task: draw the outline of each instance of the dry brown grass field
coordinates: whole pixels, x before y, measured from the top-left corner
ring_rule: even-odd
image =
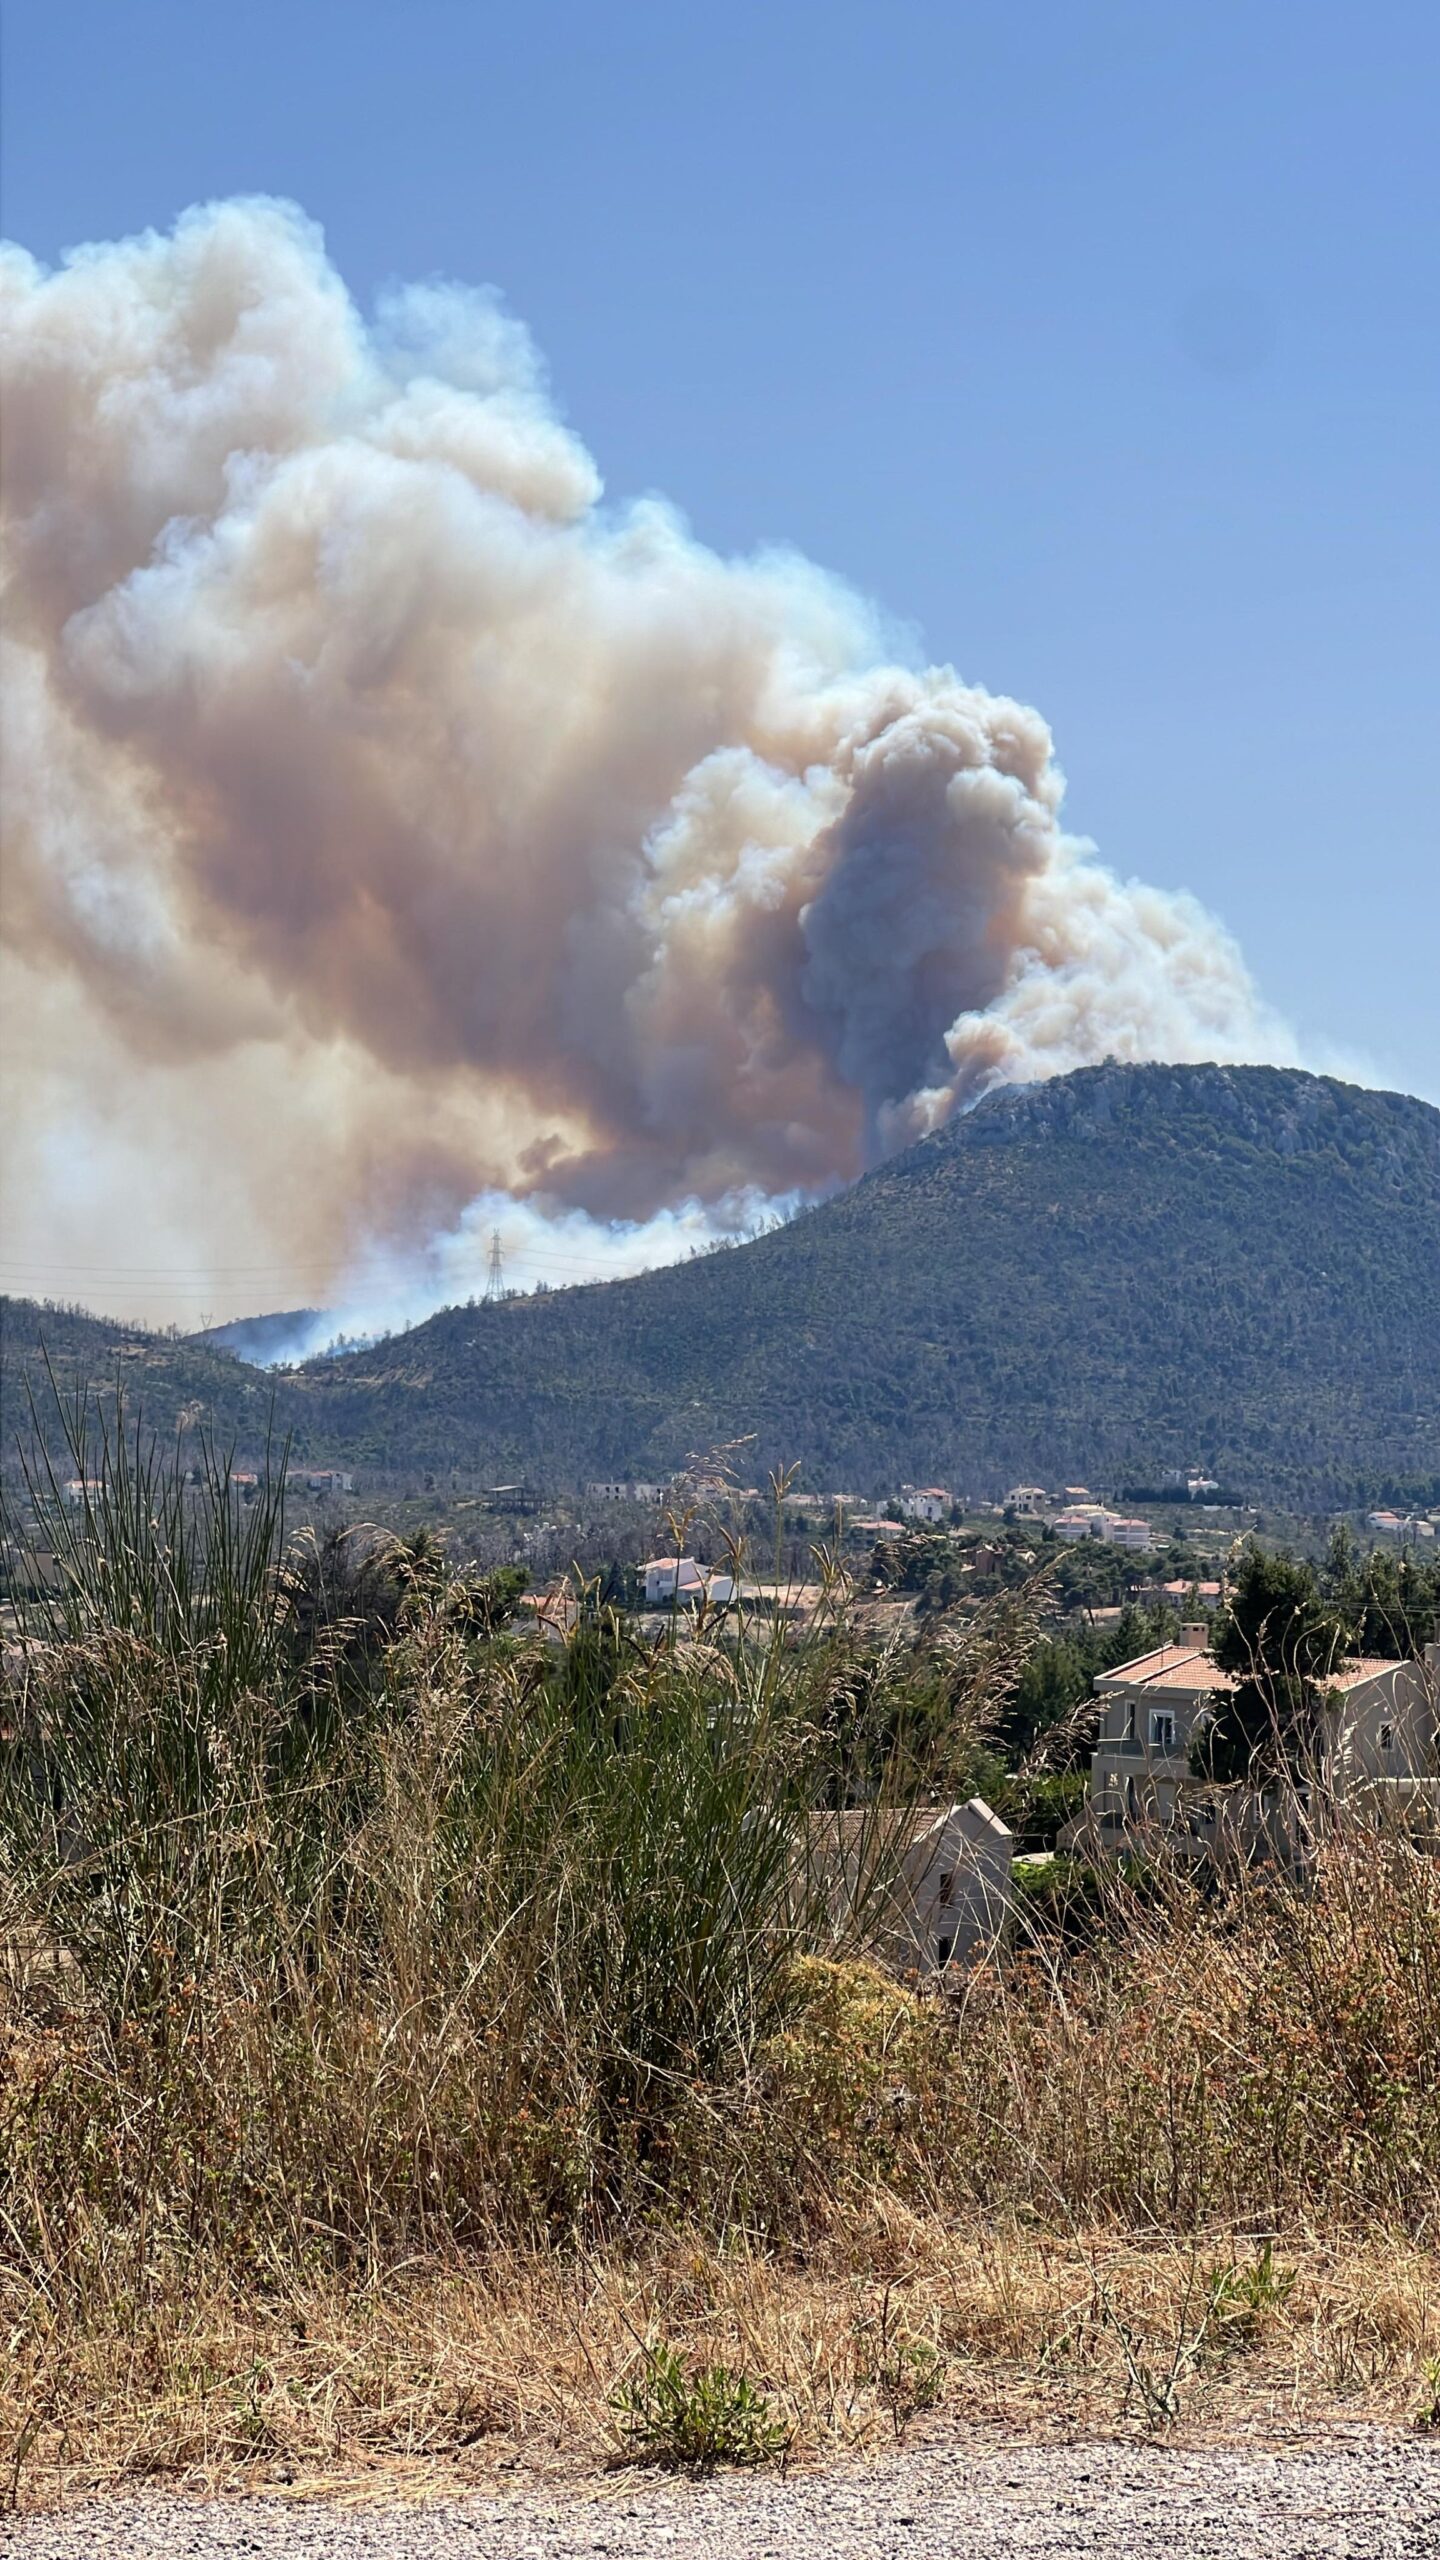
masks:
[[[797,1887],[797,1845],[815,1803],[951,1784],[1010,1659],[1008,1622],[875,1652],[836,1607],[810,1634],[638,1642],[602,1610],[581,1607],[562,1643],[515,1637],[495,1599],[421,1551],[289,1549],[279,1515],[215,1482],[198,1498],[111,1449],[103,1517],[70,1524],[70,1572],[23,1626],[8,1676],[0,1766],[0,2318],[8,2345],[0,2410],[0,2501],[37,2505],[64,2488],[143,2477],[452,2482],[498,2464],[771,2457],[886,2442],[950,2417],[1067,2430],[1303,2427],[1345,2411],[1440,2423],[1440,1865],[1400,1841],[1332,1846],[1304,1885],[1254,1874],[1212,1892],[1162,1872],[1111,1877],[1071,1926],[1045,1927],[946,1997],[887,1978],[864,1957],[865,1920]]]

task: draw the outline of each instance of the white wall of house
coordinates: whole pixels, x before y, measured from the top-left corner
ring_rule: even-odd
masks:
[[[1440,1709],[1440,1646],[1429,1646],[1422,1662],[1375,1665],[1362,1679],[1345,1681],[1331,1689],[1327,1706],[1327,1774],[1335,1797],[1342,1799],[1366,1781],[1408,1779],[1431,1775],[1435,1767],[1435,1732]]]
[[[644,1567],[646,1606],[653,1607],[667,1606],[677,1601],[682,1605],[698,1604],[704,1598],[713,1608],[727,1605],[735,1596],[734,1576],[703,1567],[693,1557],[651,1559]]]
[[[966,1966],[1000,1951],[1008,1941],[1013,1919],[1011,1881],[1014,1849],[1013,1834],[983,1799],[976,1797],[950,1807],[938,1824],[911,1847],[902,1869],[913,1912],[911,1932],[919,1969],[941,1973],[950,1965]]]
[[[814,1815],[810,1828],[810,1853],[842,1929],[858,1919],[877,1957],[902,1972],[938,1977],[949,1967],[965,1967],[1003,1951],[1013,1926],[1013,1834],[981,1798],[898,1819],[876,1807]],[[903,1841],[896,1840],[896,1819],[905,1828]]]

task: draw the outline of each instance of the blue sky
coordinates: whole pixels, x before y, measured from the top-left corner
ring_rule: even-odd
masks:
[[[789,540],[870,592],[965,677],[1033,699],[1050,719],[1071,785],[1069,817],[1120,871],[1194,888],[1237,932],[1265,992],[1313,1045],[1440,1100],[1440,836],[1432,771],[1439,627],[1440,11],[1403,0],[1192,5],[757,5],[597,7],[249,0],[243,12],[152,0],[6,0],[3,228],[46,259],[73,242],[167,223],[190,201],[257,188],[295,196],[325,227],[332,255],[362,301],[386,280],[438,272],[499,285],[547,351],[557,395],[619,497],[658,487],[721,549]]]

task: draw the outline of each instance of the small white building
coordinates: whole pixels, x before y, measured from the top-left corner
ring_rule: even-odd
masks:
[[[1416,1515],[1404,1516],[1391,1511],[1375,1511],[1367,1515],[1367,1525],[1375,1534],[1391,1537],[1403,1542],[1421,1539],[1433,1539],[1435,1531],[1432,1521]]]
[[[1011,1489],[1005,1497],[1004,1508],[1021,1517],[1038,1517],[1049,1505],[1049,1496],[1045,1488],[1031,1485],[1020,1485]]]
[[[60,1487],[62,1498],[67,1507],[77,1509],[98,1504],[103,1492],[102,1481],[93,1479],[66,1479]]]
[[[1098,1503],[1069,1504],[1057,1515],[1052,1525],[1057,1536],[1065,1541],[1074,1543],[1088,1538],[1103,1539],[1109,1515]]]
[[[959,1805],[917,1808],[898,1816],[874,1805],[812,1815],[808,1840],[812,1885],[818,1881],[831,1900],[839,1927],[857,1924],[879,1959],[902,1971],[941,1977],[950,1966],[968,1966],[1001,1953],[1008,1940],[1013,1916],[1012,1892],[1013,1834],[984,1801],[977,1797]]]
[[[933,1486],[928,1488],[905,1487],[899,1498],[899,1507],[905,1518],[933,1524],[944,1522],[949,1518],[952,1507],[952,1496],[947,1489]]]
[[[646,1607],[653,1608],[676,1605],[695,1606],[703,1602],[713,1607],[724,1607],[735,1598],[735,1581],[732,1575],[706,1568],[692,1557],[671,1557],[654,1558],[644,1565]]]
[[[354,1491],[354,1477],[350,1472],[334,1468],[310,1471],[306,1477],[306,1485],[310,1491],[323,1494],[350,1493]]]

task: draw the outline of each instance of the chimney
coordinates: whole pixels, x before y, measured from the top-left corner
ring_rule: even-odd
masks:
[[[1207,1621],[1181,1623],[1178,1640],[1180,1645],[1208,1651],[1211,1631]]]

